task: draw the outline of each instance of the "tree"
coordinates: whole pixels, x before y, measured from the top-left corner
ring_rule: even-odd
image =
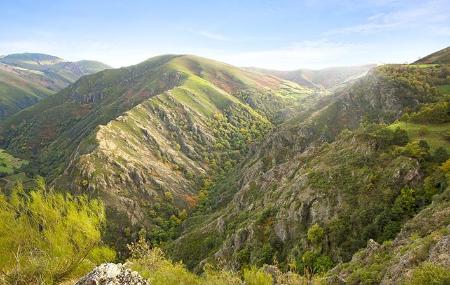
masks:
[[[103,205],[100,201],[94,199],[90,200],[85,196],[73,196],[69,194],[58,193],[46,186],[43,178],[37,178],[35,187],[29,193],[25,192],[21,184],[16,185],[9,197],[0,193],[0,267],[3,275],[0,279],[0,283],[13,284],[54,284],[69,278],[78,277],[92,269],[95,265],[115,258],[115,253],[110,249],[101,245],[101,232],[105,224],[105,213]]]
[[[310,227],[307,233],[307,237],[310,242],[314,244],[316,244],[320,243],[323,239],[324,235],[324,231],[322,227],[320,225],[316,224],[314,224],[314,225]]]

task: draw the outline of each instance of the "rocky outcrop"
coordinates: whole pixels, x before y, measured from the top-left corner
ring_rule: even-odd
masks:
[[[87,275],[78,281],[75,285],[150,285],[150,283],[148,282],[136,272],[132,271],[121,264],[105,263],[97,267]]]

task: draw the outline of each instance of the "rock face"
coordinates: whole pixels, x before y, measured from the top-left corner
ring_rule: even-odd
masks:
[[[125,267],[122,264],[106,263],[97,267],[87,275],[78,281],[75,285],[151,285],[136,272],[130,270]]]

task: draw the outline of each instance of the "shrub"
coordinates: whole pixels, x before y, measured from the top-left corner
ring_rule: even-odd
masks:
[[[97,264],[115,259],[115,253],[111,249],[101,246],[101,231],[105,224],[105,215],[104,208],[101,202],[97,200],[90,200],[84,196],[73,196],[69,194],[56,193],[53,189],[48,189],[42,179],[37,179],[37,186],[27,194],[19,183],[8,198],[0,193],[0,263],[4,276],[4,284],[54,284],[70,278],[78,277],[89,271]]]
[[[438,148],[437,148],[434,153],[433,155],[433,159],[436,163],[440,163],[439,164],[444,162],[449,158],[449,154],[447,153],[446,148],[445,150],[442,146]]]
[[[314,224],[314,225],[310,227],[307,233],[307,236],[308,240],[314,244],[317,244],[321,242],[324,236],[324,232],[323,228],[319,225],[318,224]]]
[[[272,285],[273,279],[271,275],[255,267],[249,267],[251,268],[244,269],[243,275],[244,281],[245,281],[247,285]]]
[[[429,154],[429,147],[426,141],[420,140],[422,141],[415,141],[408,143],[405,147],[405,154],[418,159],[422,161],[428,159],[430,155]]]
[[[425,284],[430,285],[443,285],[450,284],[450,271],[446,268],[440,265],[429,262],[425,262],[413,270],[412,277],[404,284],[411,285],[421,285]]]
[[[450,103],[446,102],[437,102],[439,103],[428,104],[422,107],[420,111],[415,113],[410,116],[410,121],[417,123],[445,123],[450,122]]]

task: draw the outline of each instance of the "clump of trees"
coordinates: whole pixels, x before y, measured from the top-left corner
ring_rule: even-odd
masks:
[[[436,102],[438,103],[427,104],[422,107],[418,112],[413,113],[409,115],[409,121],[416,123],[431,123],[433,124],[446,123],[450,122],[450,102]],[[408,118],[408,114],[406,117]]]
[[[97,199],[89,199],[85,196],[74,196],[57,192],[52,188],[47,187],[43,179],[38,177],[35,187],[26,192],[20,183],[15,186],[10,195],[0,194],[0,284],[56,284],[66,280],[80,277],[98,264],[115,259],[115,251],[101,244],[101,234],[105,224],[105,213],[103,204]]]

